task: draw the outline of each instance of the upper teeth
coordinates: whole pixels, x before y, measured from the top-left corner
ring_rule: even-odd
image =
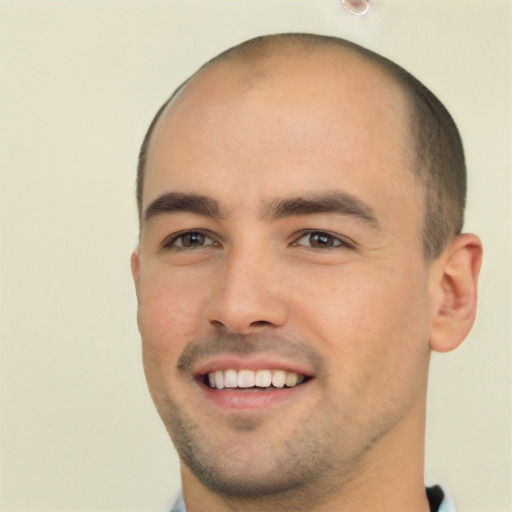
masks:
[[[256,387],[267,388],[271,386],[278,388],[283,388],[284,386],[291,387],[298,385],[304,380],[304,376],[295,373],[282,370],[269,370],[265,369],[253,371],[251,370],[241,370],[229,369],[227,370],[219,370],[208,373],[208,380],[211,387],[219,389],[228,388],[245,388]]]

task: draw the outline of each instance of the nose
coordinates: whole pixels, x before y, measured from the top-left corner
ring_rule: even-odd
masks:
[[[280,327],[286,324],[288,317],[288,307],[286,297],[285,284],[279,279],[277,266],[260,254],[250,254],[238,252],[231,254],[217,274],[207,308],[206,315],[208,322],[216,328],[225,328],[233,333],[242,334],[249,334],[265,327]]]

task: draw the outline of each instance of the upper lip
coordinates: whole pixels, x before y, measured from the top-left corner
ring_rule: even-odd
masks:
[[[192,370],[193,375],[197,377],[219,370],[229,370],[227,369],[241,370],[245,369],[255,371],[257,370],[268,369],[282,370],[299,374],[308,377],[312,376],[312,370],[305,365],[297,362],[291,361],[281,357],[270,355],[249,355],[245,356],[241,355],[226,354],[204,359],[193,365]]]

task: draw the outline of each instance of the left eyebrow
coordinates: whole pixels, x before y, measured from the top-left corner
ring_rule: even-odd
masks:
[[[317,194],[292,198],[277,199],[271,202],[264,210],[262,215],[265,219],[272,220],[276,220],[293,216],[301,216],[325,213],[335,213],[343,215],[352,216],[366,223],[374,228],[379,228],[379,223],[373,208],[355,196],[347,193],[339,192],[332,192],[324,194]]]
[[[159,197],[151,203],[145,211],[144,216],[145,223],[150,219],[161,214],[181,212],[187,212],[218,219],[222,218],[219,209],[219,205],[217,201],[212,198],[203,195],[180,193],[168,193]]]

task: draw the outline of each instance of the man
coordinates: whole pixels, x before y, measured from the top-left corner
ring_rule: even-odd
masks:
[[[151,395],[180,456],[184,503],[187,511],[417,511],[440,510],[447,505],[439,488],[425,492],[423,480],[425,407],[430,351],[451,351],[461,343],[474,322],[481,244],[475,235],[461,234],[465,193],[465,167],[461,141],[450,114],[426,88],[394,63],[349,42],[324,36],[291,34],[260,37],[231,49],[206,64],[165,103],[152,124],[141,149],[138,180],[140,243],[132,258],[145,371]]]

